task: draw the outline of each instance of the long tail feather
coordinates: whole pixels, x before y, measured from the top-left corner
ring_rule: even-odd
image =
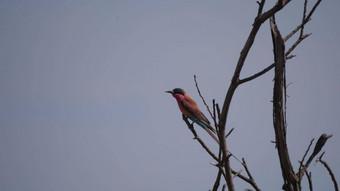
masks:
[[[210,136],[219,144],[219,140],[218,139],[214,134],[215,133],[214,129],[210,126],[209,126],[201,121],[195,117],[193,116],[188,117],[194,122],[200,126],[207,131]]]
[[[204,128],[208,133],[217,143],[217,144],[221,144],[220,143],[216,136],[212,133],[210,129],[206,128]]]

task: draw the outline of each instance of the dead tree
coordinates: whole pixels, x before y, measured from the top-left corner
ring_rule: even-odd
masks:
[[[213,120],[219,140],[219,150],[218,154],[213,153],[196,132],[193,125],[183,116],[184,120],[196,139],[210,156],[216,161],[215,165],[218,169],[216,180],[213,185],[213,191],[217,191],[221,180],[224,179],[226,183],[222,185],[222,190],[228,189],[230,191],[235,191],[233,176],[237,177],[249,184],[257,191],[261,190],[256,183],[246,163],[245,159],[239,160],[228,150],[227,138],[233,129],[226,133],[226,125],[230,106],[234,93],[239,86],[256,78],[266,73],[274,68],[273,106],[273,124],[275,135],[275,142],[281,167],[283,182],[282,189],[286,191],[297,191],[301,190],[301,181],[305,173],[308,179],[310,190],[312,190],[312,183],[311,174],[307,170],[310,163],[321,150],[326,142],[332,135],[322,134],[314,147],[314,151],[309,157],[306,163],[304,161],[314,140],[312,140],[300,163],[299,169],[295,172],[290,159],[286,139],[286,101],[287,96],[286,91],[286,73],[285,69],[286,61],[294,57],[291,53],[302,41],[311,34],[304,34],[304,27],[311,19],[311,17],[322,0],[318,0],[307,14],[307,6],[308,0],[304,0],[303,13],[301,23],[296,27],[286,36],[283,38],[275,21],[275,14],[287,6],[290,0],[277,0],[276,4],[268,10],[264,11],[265,0],[258,2],[258,10],[252,28],[240,54],[232,79],[226,94],[222,108],[213,100],[213,111],[210,110],[208,105],[201,94],[195,75],[194,79],[198,92]],[[269,22],[273,43],[274,62],[261,71],[245,78],[240,79],[240,75],[248,54],[254,42],[256,36],[260,28],[267,20]],[[231,158],[235,158],[240,161],[244,168],[246,175],[234,170],[231,166],[230,161]],[[324,165],[331,175],[335,190],[338,190],[337,183],[331,170],[327,163],[321,159],[322,155],[317,160]],[[298,33],[299,32],[297,40],[286,50],[285,43],[293,36]]]

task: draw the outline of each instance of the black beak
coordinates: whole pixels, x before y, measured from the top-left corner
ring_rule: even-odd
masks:
[[[173,94],[173,91],[171,90],[167,91],[164,92],[168,93]]]

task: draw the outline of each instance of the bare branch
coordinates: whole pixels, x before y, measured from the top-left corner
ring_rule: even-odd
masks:
[[[318,0],[313,7],[309,13],[305,18],[306,19],[303,19],[302,23],[295,28],[292,32],[287,35],[284,39],[285,42],[290,38],[298,31],[302,28],[304,27],[304,25],[308,23],[311,19],[311,17],[316,9],[319,5],[321,1],[322,0]],[[300,32],[300,36],[302,36],[301,34]]]
[[[204,98],[201,94],[200,90],[198,86],[198,81],[197,83],[196,75],[194,75],[194,79],[196,87],[200,97],[201,98],[209,113],[212,119],[213,117],[214,119],[212,112],[211,112],[209,107]]]
[[[308,0],[305,0],[304,4],[303,15],[302,20],[302,22],[303,24],[306,18],[307,6]],[[304,25],[302,25],[300,32],[300,37],[303,36],[304,32]]]
[[[334,185],[335,191],[339,191],[338,185],[335,177],[331,169],[327,163],[323,160],[322,161],[322,156],[323,156],[325,152],[321,153],[323,154],[315,161],[322,163],[327,170],[331,177],[332,181]]]
[[[275,67],[275,63],[272,64],[266,68],[259,72],[249,77],[242,79],[238,81],[238,85],[239,85],[252,80],[264,74],[269,71],[273,68]]]
[[[288,48],[290,49],[285,53],[286,57],[289,56],[289,55],[302,41],[306,38],[312,34],[310,33],[308,34],[307,34],[300,36],[298,40],[296,40],[296,42],[290,47],[292,48]]]
[[[244,167],[247,173],[249,178],[252,180],[254,180],[247,166],[246,162],[244,158],[242,158],[242,164]]]
[[[289,0],[278,0],[277,4],[272,7],[271,9],[266,12],[264,12],[259,18],[258,16],[256,20],[255,18],[255,23],[253,25],[257,22],[261,23],[261,24],[272,16],[277,12],[279,11],[291,1]]]
[[[232,128],[228,133],[226,136],[226,138],[233,132],[234,128]]]
[[[216,180],[213,187],[212,191],[217,191],[220,183],[221,175],[222,174],[221,170],[219,170]]]
[[[310,143],[304,155],[303,156],[302,160],[300,162],[299,172],[300,172],[304,165],[303,164],[304,161],[306,156],[307,155],[314,140],[314,137],[310,142]],[[300,188],[301,188],[301,181],[302,177],[298,176],[298,180]]]
[[[219,128],[216,117],[216,108],[215,99],[213,99],[212,103],[213,101],[213,118],[215,129],[217,133],[219,132]]]
[[[310,191],[313,191],[312,181],[311,176],[311,172],[308,172],[306,169],[306,174],[309,185]]]
[[[262,13],[265,2],[265,0],[261,0],[261,2],[258,2],[257,0],[258,5],[259,5],[257,17],[259,17]]]
[[[261,191],[261,190],[257,185],[253,179],[248,178],[244,176],[238,172],[234,170],[232,170],[232,174],[236,175],[238,177],[249,184],[257,191]]]
[[[304,174],[306,170],[307,169],[314,158],[321,150],[325,144],[327,140],[331,137],[332,137],[332,135],[322,134],[319,138],[314,148],[314,149],[313,153],[312,153],[304,166],[299,171],[296,175],[301,179]]]

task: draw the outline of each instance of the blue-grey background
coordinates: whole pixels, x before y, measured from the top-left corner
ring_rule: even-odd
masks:
[[[184,88],[198,103],[207,114],[195,89],[193,74],[197,76],[202,93],[210,105],[212,98],[222,104],[240,52],[249,33],[258,6],[255,0],[218,0],[214,1],[194,0],[93,1],[1,0],[0,5],[0,191],[76,191],[141,190],[186,191],[211,189],[218,170],[208,163],[214,162],[195,140],[183,122],[175,100],[163,91],[178,87]],[[293,52],[297,57],[287,62],[287,83],[292,83],[288,89],[287,117],[288,121],[288,145],[292,162],[296,169],[312,137],[317,139],[323,133],[335,135],[325,145],[325,159],[333,169],[337,179],[340,180],[339,128],[340,108],[340,77],[339,53],[340,43],[339,0],[322,1],[305,30],[314,33]],[[227,125],[227,129],[236,128],[228,140],[229,148],[238,158],[245,158],[259,187],[265,190],[280,190],[282,183],[280,167],[274,144],[274,132],[272,126],[272,97],[273,75],[272,71],[262,77],[239,87],[234,96]],[[268,22],[260,30],[240,76],[246,77],[264,68],[273,62],[272,45]],[[303,1],[292,1],[277,17],[277,24],[284,36],[301,22]],[[310,166],[315,190],[332,190],[333,186],[327,171],[319,164]],[[218,147],[205,132],[197,128],[199,134],[216,153]],[[242,190],[251,186],[235,178],[236,190]],[[233,168],[237,171],[244,169],[236,160],[232,160]],[[292,38],[287,44],[289,48],[296,38]],[[268,2],[265,11],[274,3]]]

